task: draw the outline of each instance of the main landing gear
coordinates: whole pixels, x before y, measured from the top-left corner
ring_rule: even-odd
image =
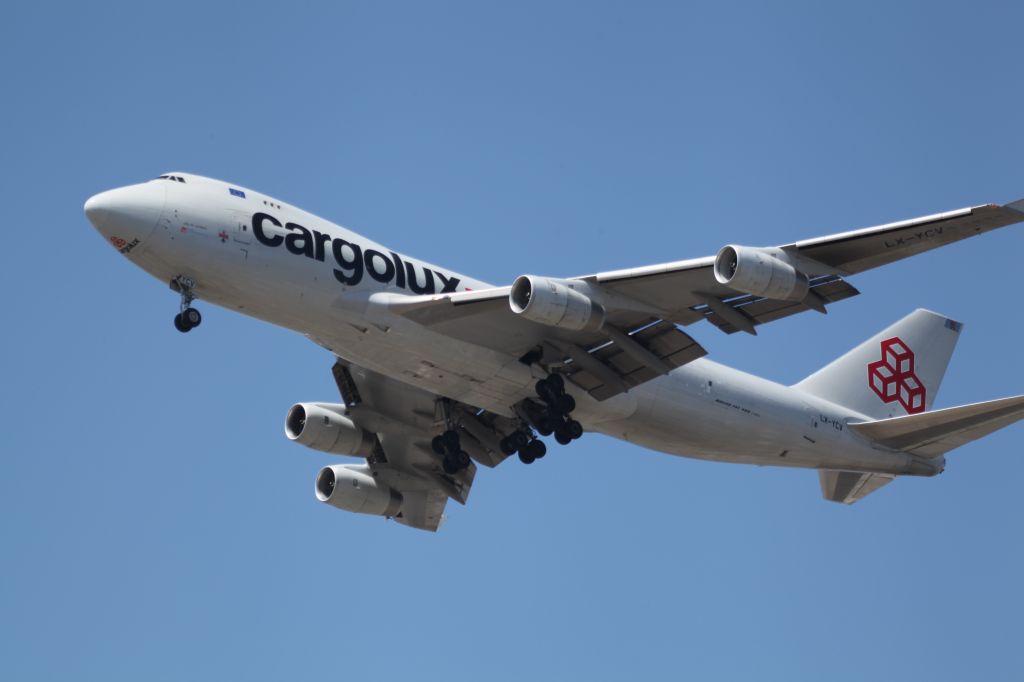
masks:
[[[180,332],[185,333],[200,325],[202,321],[202,317],[199,311],[190,305],[195,298],[193,291],[196,282],[189,277],[177,276],[170,282],[171,289],[180,293],[181,298],[180,311],[174,318],[174,326]]]
[[[453,475],[469,467],[471,460],[469,454],[461,449],[460,437],[457,431],[450,429],[442,434],[433,438],[431,442],[432,450],[437,454],[442,456],[442,468],[446,474]]]
[[[569,416],[576,407],[575,399],[566,393],[563,376],[556,374],[552,374],[538,381],[535,387],[536,393],[543,403],[544,407],[533,406],[533,415],[528,414],[540,433],[545,436],[553,433],[557,442],[563,446],[582,436],[583,429],[581,424]]]
[[[502,439],[500,445],[504,454],[508,455],[517,452],[521,461],[528,464],[546,455],[546,445],[533,434],[534,428],[540,436],[554,435],[557,442],[564,446],[583,435],[582,424],[569,416],[576,406],[575,399],[566,393],[564,380],[561,375],[552,374],[536,383],[535,390],[542,404],[528,399],[521,404],[522,412],[530,427],[515,432]]]
[[[504,455],[509,456],[517,452],[521,461],[528,464],[545,456],[547,451],[546,445],[540,440],[534,437],[531,431],[519,430],[507,436],[500,441],[500,446]]]

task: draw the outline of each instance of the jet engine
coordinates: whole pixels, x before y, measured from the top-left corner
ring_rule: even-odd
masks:
[[[375,480],[367,465],[335,465],[322,468],[316,477],[315,492],[318,500],[340,509],[358,513],[394,517],[400,509],[403,499],[401,493]]]
[[[299,403],[290,408],[286,416],[285,431],[288,438],[305,446],[328,453],[366,457],[372,455],[375,443],[375,436],[361,428],[345,415],[345,406],[341,404],[315,403]]]
[[[775,300],[801,301],[806,297],[808,290],[808,277],[771,251],[757,248],[732,245],[728,245],[719,250],[714,263],[714,272],[716,280],[720,283],[738,291]]]
[[[604,322],[605,312],[602,306],[573,287],[584,283],[540,277],[532,275],[524,275],[517,278],[512,286],[509,297],[511,311],[527,319],[543,325],[574,330],[595,330],[600,328]]]

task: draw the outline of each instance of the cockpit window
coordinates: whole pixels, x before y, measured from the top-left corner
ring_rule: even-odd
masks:
[[[182,183],[186,183],[185,179],[179,176],[167,175],[161,175],[156,179],[166,179]]]

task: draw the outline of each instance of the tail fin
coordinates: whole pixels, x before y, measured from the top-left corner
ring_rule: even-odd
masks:
[[[907,414],[917,414],[930,409],[939,388],[962,328],[962,324],[927,310],[918,309],[794,386],[799,390],[849,408],[873,419],[884,419]]]

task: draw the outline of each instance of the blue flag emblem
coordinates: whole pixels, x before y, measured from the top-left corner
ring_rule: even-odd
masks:
[[[234,188],[229,188],[229,191],[231,195],[242,198],[245,198],[246,194],[242,191]]]

